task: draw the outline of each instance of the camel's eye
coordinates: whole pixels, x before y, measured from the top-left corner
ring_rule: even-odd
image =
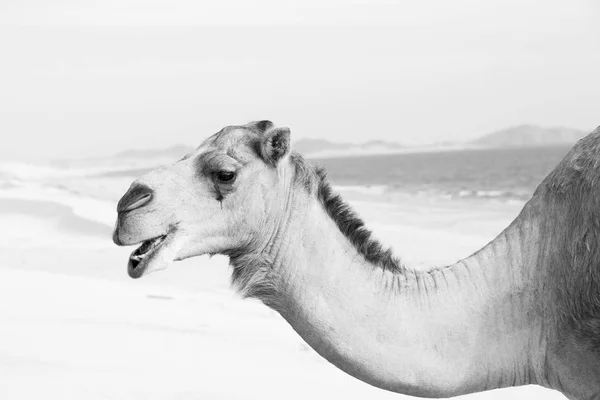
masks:
[[[235,176],[235,172],[227,171],[218,171],[216,175],[217,180],[220,182],[226,183],[230,183],[234,180]]]

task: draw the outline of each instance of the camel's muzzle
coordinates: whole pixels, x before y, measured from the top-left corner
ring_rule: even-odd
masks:
[[[128,260],[128,274],[133,278],[138,278],[150,272],[167,268],[176,258],[179,245],[176,240],[176,225],[170,220],[170,216],[161,216],[157,211],[156,193],[147,185],[135,182],[117,204],[117,210],[118,215],[113,237],[114,243],[121,246],[140,245],[137,249],[132,252]]]

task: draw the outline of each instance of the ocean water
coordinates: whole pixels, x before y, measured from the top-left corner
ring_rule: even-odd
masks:
[[[310,161],[326,168],[330,181],[337,186],[349,187],[376,195],[384,193],[403,193],[413,195],[440,197],[447,199],[470,199],[527,200],[544,178],[564,156],[571,147],[565,146],[560,147],[487,149],[424,153],[381,155],[324,159],[314,159]],[[129,177],[134,178],[148,172],[148,168],[119,170],[103,173],[104,177]]]
[[[309,160],[313,163],[325,167],[332,184],[340,189],[350,189],[372,200],[397,202],[397,194],[457,201],[463,200],[526,201],[544,178],[565,155],[570,147],[550,147],[542,148],[477,150],[385,155]],[[0,197],[36,199],[40,200],[54,198],[74,208],[77,215],[89,215],[93,221],[106,221],[108,216],[113,219],[114,204],[133,180],[154,168],[147,167],[153,162],[138,166],[117,162],[99,170],[93,166],[74,168],[50,168],[27,165],[0,164]]]
[[[471,198],[489,198],[527,200],[542,180],[562,159],[571,147],[550,147],[546,148],[493,149],[427,153],[401,154],[312,160],[313,162],[326,168],[329,178],[335,185],[363,187],[371,187],[375,191],[401,192],[411,194],[438,196],[450,199]]]

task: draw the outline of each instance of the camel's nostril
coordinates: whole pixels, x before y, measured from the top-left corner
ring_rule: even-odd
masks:
[[[132,186],[119,202],[117,208],[117,212],[121,213],[134,210],[139,208],[145,205],[151,201],[153,191],[148,187],[144,185],[138,184],[133,186]]]
[[[125,207],[122,211],[124,212],[133,210],[141,207],[150,201],[150,200],[152,196],[151,194],[147,194],[137,199],[133,202]]]

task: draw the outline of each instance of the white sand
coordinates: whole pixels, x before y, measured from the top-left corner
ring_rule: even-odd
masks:
[[[238,299],[228,288],[226,259],[203,257],[186,261],[139,281],[126,278],[125,265],[130,249],[117,248],[107,238],[62,231],[56,218],[0,213],[0,223],[3,228],[0,237],[0,399],[338,399],[396,399],[406,397],[373,388],[342,373],[315,354],[278,315],[257,302]],[[399,205],[373,204],[356,194],[346,193],[356,199],[355,206],[379,237],[396,248],[406,261],[417,266],[448,263],[467,255],[491,239],[517,214],[519,207],[514,205],[467,209],[447,203],[440,204],[407,199]],[[112,226],[114,203],[95,203],[80,195],[17,188],[1,190],[0,197],[48,199],[73,206],[80,215],[92,212],[96,219]],[[523,387],[465,396],[474,399],[560,399],[562,395],[536,387]]]

